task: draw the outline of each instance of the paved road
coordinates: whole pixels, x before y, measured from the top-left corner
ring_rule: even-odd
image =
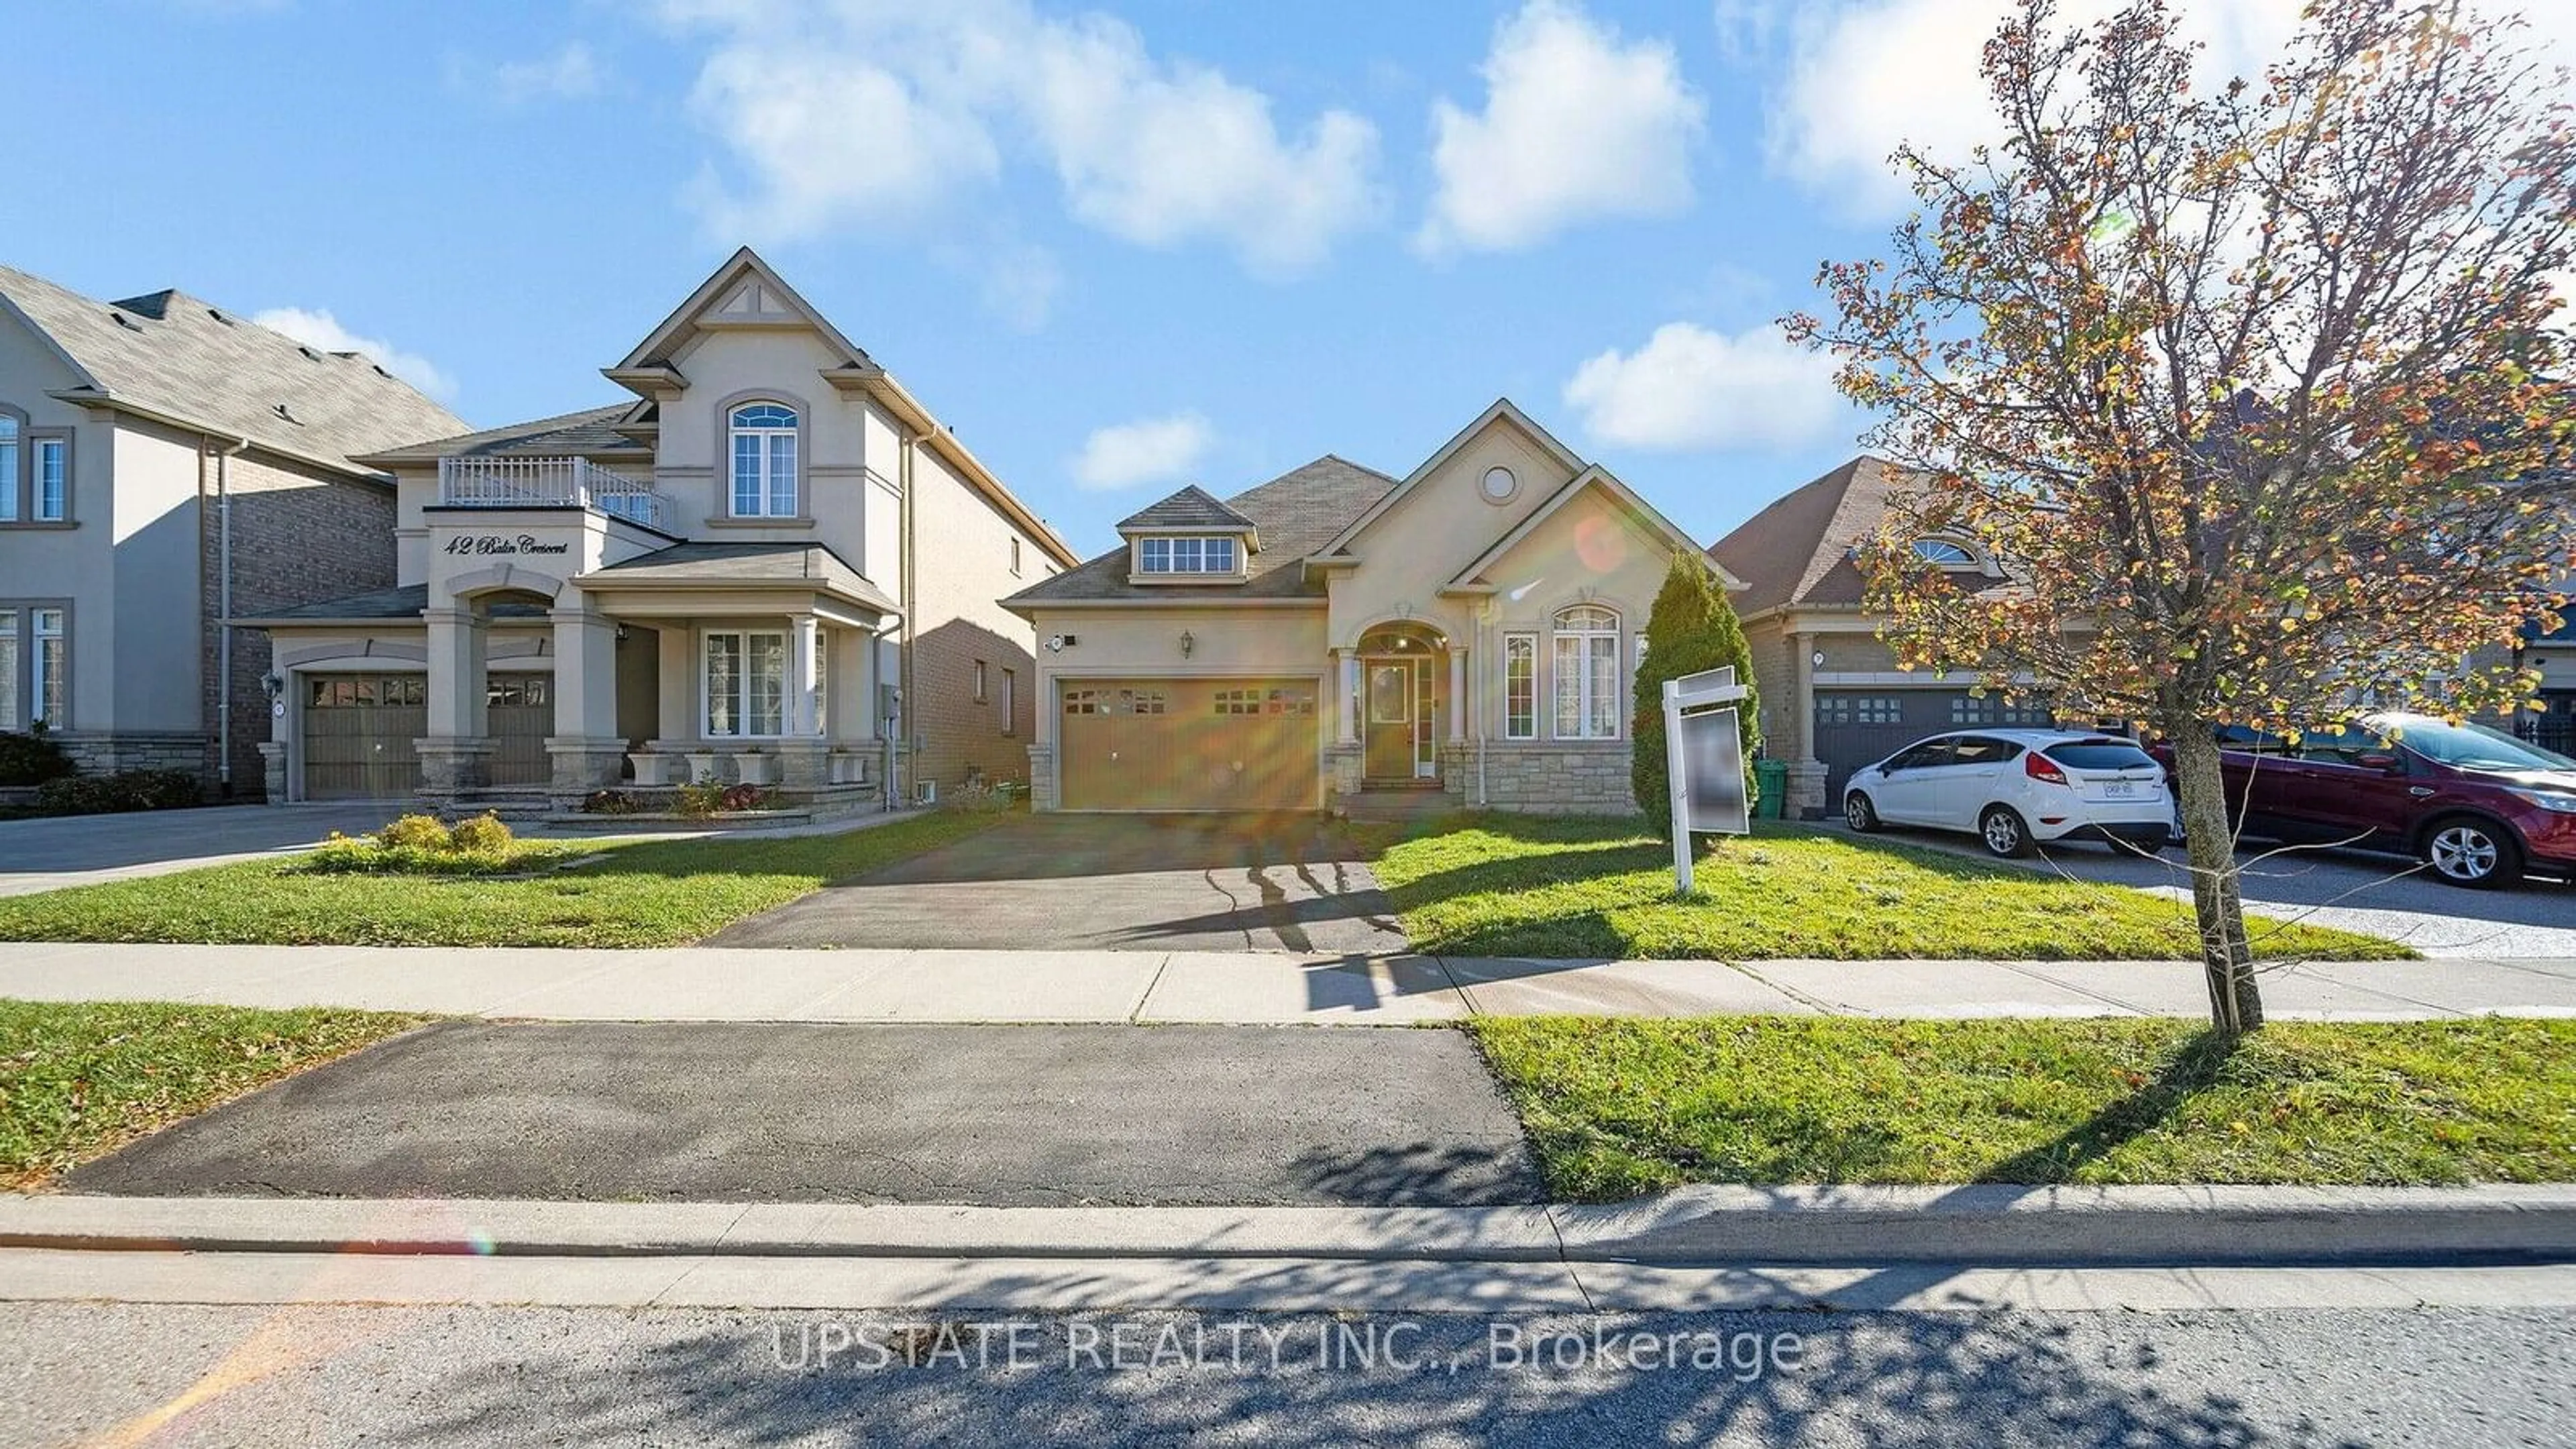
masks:
[[[2249,912],[2359,931],[2404,943],[2429,956],[2528,958],[2576,956],[2576,884],[2535,878],[2510,891],[2473,891],[2441,884],[2414,862],[2365,852],[2301,849],[2264,855],[2271,847],[2256,846],[2240,852]],[[2153,859],[2090,844],[2067,844],[2022,865],[2083,879],[2135,886],[2187,899],[2189,884],[2182,850],[2174,848]],[[1891,830],[1880,837],[1992,860],[1969,836],[1931,831]]]
[[[936,1335],[937,1317],[530,1308],[371,1309],[0,1303],[0,1440],[12,1445],[100,1442],[184,1446],[631,1444],[893,1444],[1589,1445],[1632,1444],[1895,1446],[2429,1446],[2452,1449],[2563,1444],[2576,1406],[2576,1312],[2447,1308],[2150,1313],[1749,1313],[1542,1317],[1147,1314],[1116,1318],[1020,1317],[1033,1358],[1021,1368],[959,1366]],[[1488,1352],[1498,1323],[1525,1342],[1637,1344],[1647,1336],[1714,1334],[1726,1353],[1749,1343],[1758,1375],[1722,1368],[1516,1367]],[[865,1366],[854,1348],[817,1367],[813,1346],[835,1331],[883,1343],[916,1330],[921,1365]],[[1387,1334],[1401,1325],[1396,1368],[1316,1351],[1319,1339]],[[1160,1343],[1188,1355],[1157,1366],[1114,1367],[1121,1324],[1140,1363]],[[947,1345],[990,1343],[1007,1366],[1008,1328],[986,1338],[952,1327]],[[1797,1368],[1772,1366],[1780,1335],[1795,1335]]]
[[[102,1193],[954,1203],[1018,1206],[1081,1204],[1497,1204],[1544,1198],[1518,1125],[1465,1037],[1451,1031],[1321,1032],[1269,1027],[1012,1027],[448,1023],[407,1036],[237,1100],[73,1173],[68,1188]]]
[[[1399,952],[1407,944],[1361,850],[1329,823],[1314,816],[1050,815],[1025,817],[731,926],[706,942],[718,946],[789,947],[825,946],[1030,949],[1255,950],[1340,954]]]

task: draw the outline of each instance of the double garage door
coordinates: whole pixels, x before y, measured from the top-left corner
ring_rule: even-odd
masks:
[[[1214,679],[1066,680],[1059,685],[1057,745],[1061,807],[1073,810],[1288,810],[1317,808],[1320,787],[1318,685],[1314,679]]]
[[[303,799],[393,798],[411,794],[420,782],[414,741],[426,733],[425,675],[319,674],[305,676],[302,722]],[[552,732],[551,675],[540,673],[492,673],[487,681],[487,728],[496,745],[487,767],[493,785],[535,785],[548,783],[550,766],[543,739]]]
[[[1980,698],[1967,690],[1925,689],[1819,690],[1815,696],[1815,757],[1826,764],[1828,812],[1839,812],[1843,785],[1854,771],[1877,762],[1916,740],[1953,730],[1979,728],[2046,728],[2053,722],[2046,708],[2030,701],[2008,702],[1992,692]]]

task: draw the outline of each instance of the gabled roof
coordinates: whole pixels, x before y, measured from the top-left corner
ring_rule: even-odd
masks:
[[[869,396],[1056,562],[1070,569],[1078,560],[1068,543],[992,474],[945,424],[932,415],[887,371],[808,303],[749,247],[739,248],[617,365],[603,370],[609,379],[649,400],[685,383],[672,355],[701,326],[796,327],[812,331],[836,360],[817,371],[835,390]],[[718,307],[741,299],[749,306],[729,313]]]
[[[623,431],[650,419],[657,405],[638,400],[392,448],[363,456],[360,461],[385,466],[431,462],[445,456],[597,456],[622,455],[649,460],[655,449]]]
[[[1250,530],[1256,527],[1251,520],[1193,483],[1120,521],[1115,527],[1122,533],[1182,529]]]
[[[1478,577],[1496,564],[1543,525],[1545,521],[1586,490],[1598,488],[1649,530],[1659,535],[1675,552],[1690,553],[1700,549],[1695,539],[1653,508],[1606,469],[1593,464],[1568,482],[1488,550],[1458,572],[1443,587],[1444,591],[1480,592],[1491,586],[1480,582]],[[1744,589],[1745,583],[1722,566],[1717,567],[1720,583],[1731,591]]]
[[[1437,471],[1478,435],[1499,420],[1507,420],[1520,429],[1570,473],[1581,473],[1587,463],[1525,414],[1506,397],[1498,399],[1366,511],[1315,552],[1322,557],[1343,554],[1357,537],[1425,478]]]
[[[1223,505],[1257,529],[1264,541],[1264,552],[1254,558],[1248,580],[1201,587],[1130,583],[1128,550],[1122,547],[1096,557],[1060,575],[1042,581],[1002,601],[1017,612],[1048,604],[1143,600],[1164,604],[1216,601],[1323,599],[1326,585],[1304,568],[1304,559],[1397,486],[1394,478],[1329,454],[1224,501]]]
[[[722,264],[610,372],[673,366],[673,354],[701,321],[701,315],[746,282],[755,283],[776,308],[742,320],[807,326],[818,334],[846,367],[875,368],[873,360],[815,309],[747,245]]]
[[[1852,555],[1857,545],[1876,534],[1887,522],[1892,498],[1906,491],[1906,471],[1882,459],[1863,455],[1779,498],[1708,549],[1708,555],[1720,568],[1744,580],[1745,588],[1734,601],[1740,614],[1747,616],[1782,607],[1856,608],[1864,601],[1865,581]],[[1980,589],[2007,583],[2001,576],[1978,579],[1969,586]]]
[[[64,361],[77,383],[54,394],[67,402],[115,407],[349,472],[372,473],[351,460],[407,440],[460,433],[467,425],[447,409],[356,353],[323,352],[182,292],[165,289],[108,304],[15,269],[0,265],[0,309],[22,318]]]

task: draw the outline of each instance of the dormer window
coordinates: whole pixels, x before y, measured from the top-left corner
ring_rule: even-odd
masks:
[[[1225,535],[1150,537],[1139,540],[1137,548],[1140,571],[1150,575],[1232,575],[1238,571],[1238,544],[1234,537]]]
[[[732,515],[738,518],[798,517],[798,413],[786,405],[764,401],[737,406],[729,414],[729,444]]]
[[[1968,549],[1957,543],[1937,538],[1925,538],[1914,541],[1912,551],[1918,559],[1945,570],[1974,571],[1980,567],[1978,560]]]

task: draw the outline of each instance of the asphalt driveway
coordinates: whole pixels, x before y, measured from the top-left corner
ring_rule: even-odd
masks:
[[[406,1036],[268,1087],[71,1173],[68,1190],[124,1194],[868,1202],[1018,1206],[1186,1204],[1486,1205],[1544,1200],[1519,1126],[1465,1036],[1445,1030],[1161,1026],[985,1027],[778,1024],[448,1023]]]
[[[1260,950],[1355,956],[1403,951],[1407,943],[1361,849],[1335,824],[1314,815],[1049,815],[1029,815],[732,925],[704,943],[711,946],[1013,949]]]
[[[313,846],[335,830],[353,834],[369,831],[415,806],[407,801],[356,801],[267,806],[249,804],[157,811],[0,821],[0,897],[167,872]]]
[[[2445,885],[2413,860],[2358,851],[2311,848],[2286,849],[2258,844],[2239,851],[2247,910],[2258,915],[2362,932],[2403,943],[2428,956],[2503,959],[2576,957],[2576,884],[2534,877],[2512,890],[2476,891]],[[2085,880],[2127,885],[2187,899],[2190,881],[2180,846],[2153,857],[2085,842],[2046,846],[2038,858],[2010,863]],[[1993,858],[1966,834],[1899,829],[1882,837],[1985,859]],[[1847,830],[1837,821],[1824,828]]]

